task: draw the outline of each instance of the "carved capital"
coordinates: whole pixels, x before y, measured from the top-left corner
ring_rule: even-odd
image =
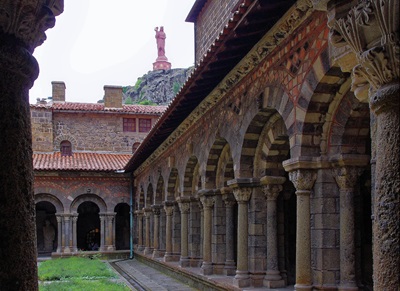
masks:
[[[204,209],[211,209],[214,205],[215,201],[214,197],[210,196],[202,196],[201,195],[200,200],[202,204]]]
[[[174,208],[172,205],[164,205],[164,209],[166,214],[166,216],[172,216]]]
[[[333,175],[341,191],[342,190],[349,189],[353,189],[359,177],[365,169],[357,167],[345,166],[347,167],[340,167],[332,169]]]
[[[149,206],[148,208],[144,208],[143,211],[144,211],[144,215],[146,218],[150,218],[152,214],[153,213],[151,208]]]
[[[292,181],[297,191],[310,191],[312,188],[315,182],[317,175],[317,174],[314,170],[298,169],[293,171],[289,172],[289,177],[290,181]]]
[[[398,30],[399,26],[397,14],[399,10],[399,1],[395,0],[382,1],[378,0],[364,0],[359,2],[356,6],[351,8],[345,17],[341,17],[341,13],[338,18],[331,22],[331,27],[330,40],[333,46],[340,47],[345,45],[349,46],[356,56],[358,65],[353,68],[352,75],[352,89],[357,97],[363,102],[366,98],[366,92],[368,87],[370,99],[378,89],[385,85],[398,82],[400,74],[400,46]],[[337,9],[337,7],[332,7],[332,9]]]
[[[159,216],[160,215],[162,206],[160,205],[152,205],[151,207],[152,211],[155,216]]]
[[[253,188],[249,187],[239,187],[237,188],[233,188],[233,190],[234,196],[237,202],[237,203],[241,204],[242,203],[246,203],[250,200]]]
[[[62,217],[60,215],[56,215],[56,217],[57,223],[61,223],[62,221]]]
[[[140,218],[141,217],[143,216],[143,212],[144,211],[139,210],[135,211],[136,216]]]
[[[190,211],[190,203],[188,202],[179,202],[179,206],[181,213],[188,214]]]

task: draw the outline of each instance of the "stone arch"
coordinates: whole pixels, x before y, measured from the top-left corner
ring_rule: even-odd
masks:
[[[70,212],[73,213],[77,213],[77,210],[80,204],[82,204],[84,202],[92,202],[96,204],[99,208],[100,212],[104,213],[107,212],[107,206],[105,202],[102,198],[97,195],[93,194],[84,194],[77,196],[71,204],[70,208]]]
[[[271,176],[285,176],[285,171],[281,163],[285,160],[288,159],[290,148],[287,129],[283,120],[279,113],[274,113],[270,118],[265,125],[260,135],[260,136],[255,154],[254,163],[254,170],[253,177],[261,177],[266,175]]]
[[[161,204],[163,200],[164,194],[164,179],[161,174],[157,180],[157,184],[155,194],[155,204]]]
[[[51,194],[43,193],[38,193],[40,194],[35,194],[34,198],[35,200],[35,204],[45,201],[45,202],[49,202],[54,205],[58,214],[64,213],[64,207],[62,203],[58,198]]]
[[[233,161],[230,147],[229,143],[226,143],[221,152],[218,162],[216,174],[216,187],[218,188],[227,187],[227,181],[230,180],[234,179]]]
[[[176,168],[172,168],[168,179],[167,190],[166,196],[167,194],[166,200],[168,200],[173,201],[177,195],[176,193],[179,189],[179,178],[178,171]],[[179,192],[178,195],[179,197]]]
[[[254,116],[247,129],[244,135],[243,143],[242,148],[240,159],[240,170],[235,172],[235,176],[239,178],[252,178],[254,170],[254,160],[257,147],[260,136],[265,125],[270,118],[276,111],[273,109],[267,108],[263,108]]]
[[[146,208],[149,207],[154,204],[154,194],[153,187],[151,183],[149,183],[148,186],[146,196],[145,202],[145,206]]]
[[[141,210],[144,206],[145,205],[144,194],[143,186],[141,186],[143,185],[139,186],[139,190],[138,194],[136,198],[136,208],[137,210]]]
[[[54,140],[54,151],[60,151],[60,145],[63,140],[68,141],[71,143],[72,151],[73,152],[75,151],[78,145],[78,143],[74,136],[67,134],[57,136]]]
[[[217,187],[216,183],[217,179],[217,171],[219,160],[221,156],[221,154],[227,142],[224,138],[218,137],[217,137],[214,142],[209,152],[206,169],[205,178],[205,189],[216,189]]]
[[[184,196],[191,196],[202,186],[198,184],[202,182],[199,176],[199,164],[198,160],[196,156],[191,156],[187,162],[185,170],[185,174],[183,184],[183,192]]]

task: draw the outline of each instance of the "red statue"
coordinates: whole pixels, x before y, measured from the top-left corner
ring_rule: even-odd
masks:
[[[169,63],[167,58],[165,55],[165,44],[166,34],[165,34],[163,26],[161,26],[159,31],[158,27],[155,28],[156,35],[155,36],[156,39],[158,56],[156,60],[153,64],[153,70],[167,70],[171,69],[171,63]]]

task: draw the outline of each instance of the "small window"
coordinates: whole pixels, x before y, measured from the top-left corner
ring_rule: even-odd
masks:
[[[126,132],[136,132],[136,119],[134,118],[123,118],[123,131]]]
[[[139,132],[149,132],[151,128],[151,119],[147,119],[141,118],[139,120]]]
[[[60,145],[61,156],[72,156],[72,146],[70,142],[66,140],[65,140],[61,142]]]
[[[134,153],[138,148],[140,144],[141,143],[137,142],[133,144],[132,149],[132,153]]]

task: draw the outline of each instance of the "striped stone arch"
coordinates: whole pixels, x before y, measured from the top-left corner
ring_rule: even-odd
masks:
[[[271,176],[285,176],[285,171],[281,163],[285,160],[289,159],[290,149],[288,133],[286,126],[280,114],[276,112],[269,119],[262,130],[255,153],[254,166],[254,177]]]
[[[145,196],[143,188],[143,185],[140,185],[137,193],[136,200],[136,209],[138,210],[142,210],[145,204],[145,199],[144,201]]]
[[[223,187],[227,187],[227,181],[234,179],[234,171],[232,155],[229,143],[226,143],[221,152],[220,155],[217,166],[216,175],[216,187],[219,189]]]
[[[45,193],[38,193],[40,194],[35,194],[34,199],[36,204],[40,202],[48,202],[55,206],[56,210],[56,213],[59,214],[64,213],[64,207],[62,203],[58,198],[51,194]]]
[[[146,208],[149,207],[154,204],[154,194],[153,187],[151,183],[149,183],[147,187],[146,197],[145,202],[145,206]]]
[[[66,140],[70,142],[72,147],[72,151],[73,151],[77,148],[78,144],[78,143],[74,136],[66,134],[62,135],[60,135],[55,138],[54,141],[53,146],[54,144],[54,151],[60,151],[60,145],[62,141]]]
[[[199,164],[198,160],[196,156],[191,156],[187,162],[185,170],[185,172],[183,184],[183,195],[186,196],[193,196],[198,190],[201,186],[200,184],[201,182],[199,171]]]
[[[101,213],[102,212],[107,212],[107,206],[105,202],[102,198],[97,195],[93,194],[84,194],[77,196],[72,202],[70,208],[70,213],[77,213],[77,210],[79,206],[80,205],[84,202],[92,202],[96,204],[99,208]]]
[[[218,137],[217,137],[214,142],[210,150],[207,161],[205,177],[205,189],[216,189],[217,187],[217,173],[218,163],[221,156],[221,154],[227,142],[224,138]]]
[[[155,204],[161,204],[163,200],[164,201],[165,193],[164,189],[165,189],[164,183],[164,179],[161,174],[157,180],[157,184],[155,194]]]
[[[167,190],[167,195],[166,200],[172,201],[175,200],[175,197],[179,197],[179,180],[178,171],[176,168],[172,168],[168,179]]]

